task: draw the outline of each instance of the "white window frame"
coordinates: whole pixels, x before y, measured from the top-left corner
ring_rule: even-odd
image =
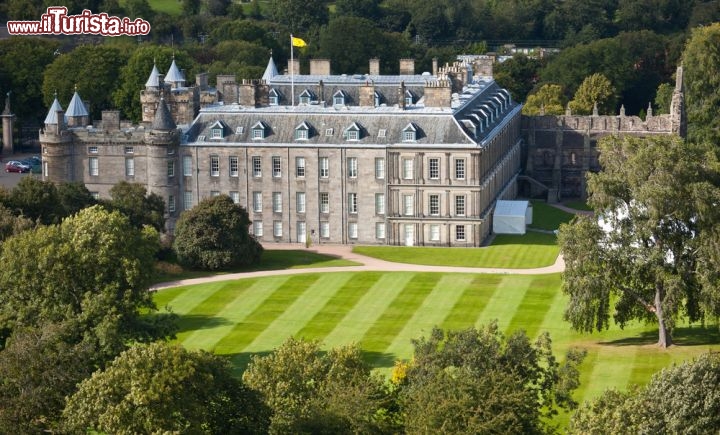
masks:
[[[358,198],[357,193],[352,192],[354,193],[348,193],[348,213],[351,214],[357,214],[358,212]]]
[[[235,205],[240,203],[240,193],[237,191],[231,191],[230,190],[229,195]]]
[[[184,155],[183,158],[183,176],[187,177],[191,177],[192,175],[192,156],[188,155]]]
[[[260,220],[256,220],[258,221],[253,221],[253,233],[255,237],[262,237],[263,235],[263,222]]]
[[[358,174],[358,161],[357,157],[348,157],[347,160],[347,172],[348,178],[357,178]]]
[[[260,213],[262,212],[263,206],[262,195],[262,191],[253,191],[253,201],[252,205],[253,209],[253,212]]]
[[[349,238],[354,240],[358,239],[358,223],[356,222],[349,222],[348,225],[348,236]]]
[[[252,159],[253,178],[258,178],[262,177],[262,160],[261,156],[253,156]]]
[[[135,175],[135,171],[134,158],[132,157],[127,157],[129,158],[125,158],[125,175],[128,177],[134,177]]]
[[[376,193],[375,196],[375,214],[378,215],[385,215],[386,210],[385,205],[385,194],[383,193]]]
[[[87,152],[90,154],[97,154],[99,151],[98,146],[89,146]]]
[[[329,201],[329,192],[320,192],[319,195],[319,207],[320,213],[322,213],[326,214],[330,212]]]
[[[296,224],[296,236],[297,242],[305,242],[308,232],[307,234],[307,229],[306,222],[304,221],[297,221]]]
[[[435,242],[441,241],[440,240],[440,225],[438,224],[431,224],[429,230],[429,240]]]
[[[173,213],[176,211],[176,207],[175,196],[173,195],[169,195],[168,198],[168,211],[169,213]]]
[[[305,213],[306,211],[306,193],[304,192],[296,192],[296,212],[299,213]]]
[[[428,216],[440,216],[440,194],[430,194],[428,198]]]
[[[296,177],[300,178],[304,178],[305,177],[306,169],[306,164],[305,157],[297,157],[295,158],[296,168]]]
[[[167,160],[167,174],[168,178],[173,178],[175,175],[175,161],[174,159],[171,159]]]
[[[404,194],[406,195],[402,195],[403,199],[403,215],[406,216],[414,216],[414,195],[410,194]]]
[[[124,153],[127,154],[133,154],[134,152],[134,147],[130,146],[125,146],[124,149]]]
[[[456,241],[466,241],[467,239],[466,230],[465,225],[456,225],[455,230],[455,237]]]
[[[194,200],[192,191],[185,191],[183,195],[183,204],[184,210],[190,210],[193,206]]]
[[[465,216],[467,212],[466,196],[464,195],[456,195],[455,198],[455,215],[458,216]]]
[[[375,225],[375,235],[376,239],[383,240],[386,238],[386,226],[384,222],[377,222]]]
[[[282,161],[280,156],[272,156],[272,174],[273,178],[278,178],[282,177]]]
[[[402,133],[402,141],[405,142],[415,142],[416,140],[416,132],[412,130],[404,130]]]
[[[382,157],[377,157],[379,158],[375,158],[375,178],[378,179],[384,179],[385,177],[385,159]]]
[[[218,155],[211,155],[210,158],[210,176],[213,177],[219,177],[220,175],[220,160]]]
[[[88,160],[88,165],[89,175],[92,176],[99,176],[99,162],[98,157],[89,157]]]
[[[274,221],[273,222],[273,236],[278,238],[283,236],[282,220],[276,220]]]
[[[282,208],[282,192],[273,192],[272,195],[272,202],[273,212],[276,213],[282,213],[283,209]]]
[[[223,139],[223,129],[220,127],[216,127],[211,129],[211,139]]]
[[[295,140],[308,140],[309,135],[308,133],[308,129],[306,128],[302,128],[298,127],[300,128],[296,128],[294,136]]]
[[[327,221],[320,221],[319,230],[319,234],[320,238],[326,239],[330,237],[330,231],[329,222]]]
[[[328,178],[329,176],[329,157],[320,157],[319,166],[319,177],[322,178]]]
[[[428,163],[428,178],[432,180],[438,180],[440,177],[440,158],[432,157],[434,158],[429,158]]]
[[[214,190],[210,192],[210,197],[216,197],[221,195],[220,191],[218,191]]]
[[[229,176],[232,177],[238,177],[239,175],[239,160],[238,156],[230,156],[229,159]]]
[[[455,161],[455,179],[460,180],[464,180],[466,177],[466,160],[463,158],[456,158]]]
[[[414,158],[402,158],[402,175],[404,180],[410,180],[414,179]]]

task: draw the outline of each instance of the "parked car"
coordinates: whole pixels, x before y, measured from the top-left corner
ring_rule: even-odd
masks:
[[[30,172],[31,166],[23,163],[19,161],[11,160],[6,163],[5,168],[6,172],[14,172],[23,173]]]
[[[31,172],[37,174],[41,173],[41,160],[39,156],[32,156],[32,157],[22,160],[19,162],[31,168]]]

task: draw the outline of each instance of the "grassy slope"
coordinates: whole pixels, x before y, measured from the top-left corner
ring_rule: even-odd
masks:
[[[576,396],[580,401],[595,396],[607,388],[625,389],[629,384],[646,382],[652,373],[675,362],[690,358],[711,348],[720,349],[718,334],[696,326],[681,328],[676,333],[677,346],[665,351],[655,347],[656,331],[654,327],[638,324],[589,335],[582,335],[572,331],[561,316],[567,299],[559,292],[560,278],[559,274],[536,276],[412,273],[365,273],[315,274],[250,279],[163,290],[154,297],[159,306],[167,306],[181,316],[181,330],[177,340],[187,347],[213,350],[219,354],[230,356],[239,373],[252,355],[268,353],[290,336],[321,340],[327,348],[354,342],[360,343],[369,361],[386,374],[395,360],[410,358],[412,351],[410,339],[428,334],[433,326],[456,329],[480,325],[496,319],[504,332],[523,328],[532,338],[547,330],[551,335],[554,349],[561,356],[570,346],[582,346],[590,352],[582,368],[582,385]]]
[[[386,246],[358,246],[353,248],[353,252],[394,262],[418,264],[475,267],[521,268],[531,268],[547,266],[554,263],[559,252],[554,235],[533,232],[529,232],[524,235],[500,235],[496,236],[491,246],[479,248],[404,247]]]

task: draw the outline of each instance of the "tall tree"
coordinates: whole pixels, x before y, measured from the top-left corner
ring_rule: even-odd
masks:
[[[109,202],[110,207],[128,216],[130,223],[139,228],[145,225],[152,226],[155,230],[160,231],[164,230],[165,218],[165,204],[163,199],[158,195],[154,193],[147,194],[146,187],[139,183],[130,183],[122,180],[110,189],[110,194],[111,198]]]
[[[273,21],[287,26],[292,33],[299,37],[307,37],[303,34],[314,28],[318,28],[328,23],[329,15],[329,11],[325,0],[270,0],[268,7],[268,16]]]
[[[571,419],[568,433],[574,434],[603,433],[655,433],[694,434],[715,433],[720,424],[720,355],[716,352],[709,352],[695,359],[663,370],[655,374],[647,386],[633,389],[626,393],[609,390],[598,398],[582,406]]]
[[[64,216],[71,216],[83,209],[96,204],[97,202],[85,185],[81,182],[65,182],[57,185],[57,194],[64,211]]]
[[[23,177],[12,191],[8,204],[17,214],[38,222],[45,224],[57,223],[65,216],[65,212],[60,200],[56,186],[51,182],[46,182],[34,177]]]
[[[617,98],[615,94],[615,89],[605,75],[595,73],[586,78],[577,90],[569,105],[574,114],[589,115],[597,108],[599,114],[610,114],[614,111]]]
[[[326,353],[322,352],[317,342],[297,340],[290,338],[268,356],[254,356],[243,376],[243,380],[251,388],[259,392],[273,412],[270,429],[270,433],[378,433],[388,425],[383,406],[385,396],[381,380],[370,373],[370,367],[363,361],[360,349],[356,345],[333,349]]]
[[[507,89],[511,94],[514,100],[519,101],[525,101],[528,95],[535,85],[538,79],[538,73],[541,66],[541,60],[530,58],[522,54],[518,54],[494,67],[493,75],[497,83],[502,87]]]
[[[718,108],[720,104],[720,77],[717,73],[720,68],[720,23],[715,23],[707,26],[701,26],[694,29],[683,54],[683,60],[685,80],[685,95],[686,111],[688,119],[688,137],[692,140],[706,140],[717,143],[720,138],[720,118]]]
[[[685,315],[693,322],[720,313],[716,283],[713,278],[704,283],[700,278],[715,270],[708,258],[717,242],[716,226],[720,219],[720,164],[716,150],[710,145],[685,143],[678,137],[663,136],[654,138],[607,137],[599,143],[601,172],[588,175],[588,201],[601,221],[596,218],[579,218],[570,224],[561,226],[559,240],[566,265],[562,289],[570,298],[564,315],[575,329],[588,332],[607,328],[611,311],[617,324],[622,326],[634,319],[657,322],[659,330],[658,343],[663,348],[672,344],[671,332],[678,318]]]
[[[332,59],[332,66],[335,73],[353,74],[368,71],[368,59],[375,57],[385,44],[385,35],[368,19],[351,16],[334,18],[330,20],[329,24],[322,29],[320,35],[321,56]],[[364,35],[359,39],[357,35]]]
[[[256,263],[259,261],[263,248],[249,233],[248,229],[251,222],[246,210],[232,201],[226,194],[221,196],[205,199],[192,209],[184,212],[180,217],[176,225],[174,247],[180,263],[188,267],[212,270],[218,270]]]
[[[233,377],[227,361],[209,353],[188,351],[179,346],[158,342],[146,345],[137,345],[122,353],[103,370],[97,372],[80,384],[77,392],[69,398],[63,414],[65,425],[64,429],[70,433],[83,433],[89,429],[106,433],[183,433],[226,434],[230,433],[259,434],[266,433],[269,420],[269,413],[259,400],[257,394],[249,390]]]
[[[126,217],[117,212],[111,213],[95,205],[84,210],[54,226],[42,226],[19,234],[4,241],[0,250],[0,262],[4,265],[0,272],[0,328],[38,327],[46,323],[69,323],[102,354],[115,356],[126,344],[127,340],[146,336],[145,325],[141,322],[138,310],[155,308],[151,296],[147,290],[152,271],[153,258],[159,244],[157,232],[148,227],[141,231],[131,225]]]
[[[544,417],[555,412],[555,406],[574,407],[570,394],[579,384],[578,366],[584,357],[584,351],[570,350],[563,365],[557,362],[552,352],[549,336],[543,333],[533,344],[522,330],[505,337],[499,330],[495,322],[479,330],[445,331],[435,328],[428,337],[414,341],[415,351],[400,392],[406,433],[542,433],[545,428]]]
[[[544,84],[536,93],[529,94],[521,112],[525,115],[536,116],[542,113],[549,115],[561,115],[565,113],[563,91],[561,86],[556,84]]]

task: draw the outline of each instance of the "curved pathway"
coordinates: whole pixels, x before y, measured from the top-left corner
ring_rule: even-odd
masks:
[[[353,245],[339,245],[325,244],[323,245],[314,245],[309,251],[321,254],[333,256],[356,262],[362,264],[357,266],[285,269],[235,273],[167,282],[154,285],[150,290],[157,290],[179,286],[267,276],[290,275],[308,273],[381,271],[394,272],[404,271],[419,272],[441,272],[507,274],[546,274],[562,272],[565,266],[562,256],[558,255],[554,264],[546,267],[526,269],[492,268],[459,267],[447,266],[436,266],[390,262],[352,252]],[[281,250],[302,250],[306,249],[303,244],[265,244],[264,249]]]

